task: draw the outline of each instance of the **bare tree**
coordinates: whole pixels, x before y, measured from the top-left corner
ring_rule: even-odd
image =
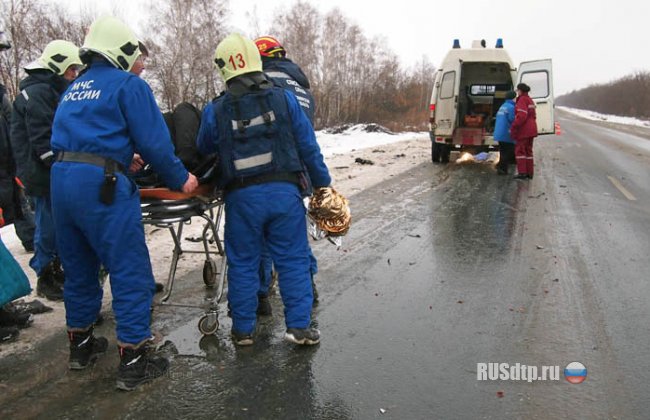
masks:
[[[289,9],[284,11],[280,11],[273,20],[275,22],[270,29],[268,34],[278,38],[287,51],[287,55],[299,64],[303,71],[311,81],[320,78],[320,48],[319,44],[321,27],[321,16],[317,9],[309,3],[302,1],[298,1]],[[260,33],[259,36],[264,35]]]
[[[162,5],[157,1],[155,10],[161,10],[158,14],[153,14],[148,23],[148,33],[153,35],[145,40],[151,52],[150,63],[148,67],[149,79],[156,95],[162,101],[161,108],[171,109],[179,103],[185,101],[201,107],[212,99],[221,85],[221,81],[216,72],[213,62],[213,54],[218,43],[226,34],[227,0],[168,0]]]
[[[12,48],[0,56],[0,74],[2,78],[2,82],[7,88],[10,97],[14,97],[19,90],[19,82],[24,76],[23,67],[30,62],[39,57],[44,47],[51,41],[55,39],[63,39],[68,40],[78,45],[82,44],[86,28],[90,22],[90,16],[80,17],[68,16],[62,8],[37,0],[0,0],[1,10],[4,11],[1,24],[11,41]]]
[[[2,82],[6,87],[10,97],[14,97],[18,91],[18,84],[22,75],[22,67],[37,57],[44,45],[41,43],[42,33],[35,32],[38,19],[45,14],[43,6],[36,1],[1,0],[3,15],[3,27],[12,44],[12,48],[0,56],[0,72],[2,76]]]
[[[650,119],[650,71],[640,71],[605,84],[592,85],[557,98],[557,104],[576,108],[589,110],[601,113],[633,117],[646,119]]]
[[[421,127],[426,126],[428,104],[435,68],[425,59],[412,69],[404,70],[400,65],[397,56],[385,46],[389,43],[381,37],[369,39],[358,25],[350,20],[338,9],[334,9],[323,15],[306,1],[299,0],[287,9],[277,12],[270,33],[282,42],[294,62],[300,65],[310,79],[316,102],[316,128],[344,123],[376,122],[389,126],[393,129]]]

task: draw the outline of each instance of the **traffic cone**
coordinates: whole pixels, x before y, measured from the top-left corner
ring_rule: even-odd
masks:
[[[561,127],[559,122],[555,122],[555,135],[561,135],[562,133]]]

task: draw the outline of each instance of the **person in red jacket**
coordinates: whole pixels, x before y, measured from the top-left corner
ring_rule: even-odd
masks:
[[[511,138],[515,140],[516,144],[515,149],[515,155],[518,173],[514,178],[521,179],[532,179],[534,171],[533,154],[533,140],[537,135],[536,112],[536,106],[533,100],[529,96],[530,87],[523,83],[517,85],[517,96],[515,108],[515,119],[511,126]]]

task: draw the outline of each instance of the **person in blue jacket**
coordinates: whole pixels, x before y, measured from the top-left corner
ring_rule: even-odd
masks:
[[[286,56],[286,50],[274,36],[261,36],[254,41],[261,55],[263,70],[266,76],[277,86],[294,93],[299,104],[313,125],[313,121],[315,110],[315,101],[310,89],[310,82],[300,67]],[[258,315],[270,315],[272,311],[268,297],[269,289],[272,279],[272,260],[268,251],[264,247],[260,272],[261,283],[258,295],[259,300]],[[310,248],[310,271],[312,278],[312,285],[315,305],[318,301],[318,294],[314,280],[315,275],[318,271],[317,261]]]
[[[508,166],[515,163],[515,156],[514,154],[515,142],[510,135],[510,128],[515,118],[515,104],[514,99],[517,94],[513,91],[508,91],[505,95],[506,100],[499,109],[496,115],[496,120],[494,134],[494,138],[499,144],[499,150],[500,154],[499,161],[496,166],[498,175],[506,175],[508,172]]]
[[[155,286],[141,219],[139,192],[135,183],[125,174],[136,151],[155,169],[170,188],[191,193],[198,184],[196,177],[188,172],[175,155],[169,133],[151,90],[145,81],[129,72],[139,54],[138,40],[130,28],[112,16],[96,19],[90,27],[80,52],[82,60],[89,68],[64,92],[55,117],[52,132],[52,149],[57,155],[51,173],[51,191],[58,246],[66,275],[64,299],[70,348],[69,369],[84,369],[107,349],[107,339],[93,335],[93,325],[100,311],[102,300],[102,289],[97,279],[100,263],[109,270],[120,362],[117,374],[117,388],[129,391],[143,383],[162,375],[168,368],[168,360],[151,352],[152,334],[150,329],[151,307]]]
[[[60,265],[58,251],[56,244],[56,232],[52,216],[50,188],[50,169],[54,159],[50,144],[52,124],[61,94],[76,77],[81,63],[77,46],[70,42],[62,40],[54,40],[47,44],[39,58],[24,67],[28,76],[19,83],[20,91],[13,103],[10,139],[16,165],[16,174],[25,186],[27,195],[32,197],[35,209],[34,255],[29,262],[30,266],[37,274],[37,294],[50,300],[58,301],[63,299],[64,276]]]
[[[331,179],[318,145],[311,124],[292,93],[273,85],[264,75],[259,51],[253,41],[238,34],[231,34],[218,45],[215,52],[215,63],[227,86],[227,91],[205,107],[196,143],[203,154],[217,153],[220,187],[225,190],[225,207],[226,219],[224,240],[229,269],[228,301],[231,307],[233,324],[231,334],[236,345],[252,345],[256,321],[257,297],[260,281],[259,270],[263,245],[268,246],[279,276],[281,294],[285,308],[286,340],[297,344],[312,345],[320,342],[320,331],[311,327],[311,313],[313,294],[310,279],[309,248],[301,190],[304,186],[303,161],[314,188],[329,186]]]

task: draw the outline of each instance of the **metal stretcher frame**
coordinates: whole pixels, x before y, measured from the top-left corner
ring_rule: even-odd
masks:
[[[204,309],[204,315],[200,318],[198,326],[200,331],[205,335],[214,334],[218,329],[218,306],[222,298],[226,280],[227,264],[223,243],[218,231],[224,216],[223,195],[208,185],[201,185],[194,194],[187,194],[174,192],[164,188],[140,189],[141,203],[142,223],[168,229],[172,238],[174,245],[171,262],[164,294],[159,305],[164,306],[179,306]],[[203,280],[206,287],[204,300],[202,305],[181,305],[168,302],[172,294],[178,262],[182,253],[193,253],[204,254],[206,258],[203,269]],[[189,249],[183,249],[182,242],[184,225],[190,222],[193,217],[199,217],[205,221],[202,231],[201,238],[203,250]],[[219,268],[212,256],[221,257]],[[216,250],[211,249],[210,242],[214,242]]]

